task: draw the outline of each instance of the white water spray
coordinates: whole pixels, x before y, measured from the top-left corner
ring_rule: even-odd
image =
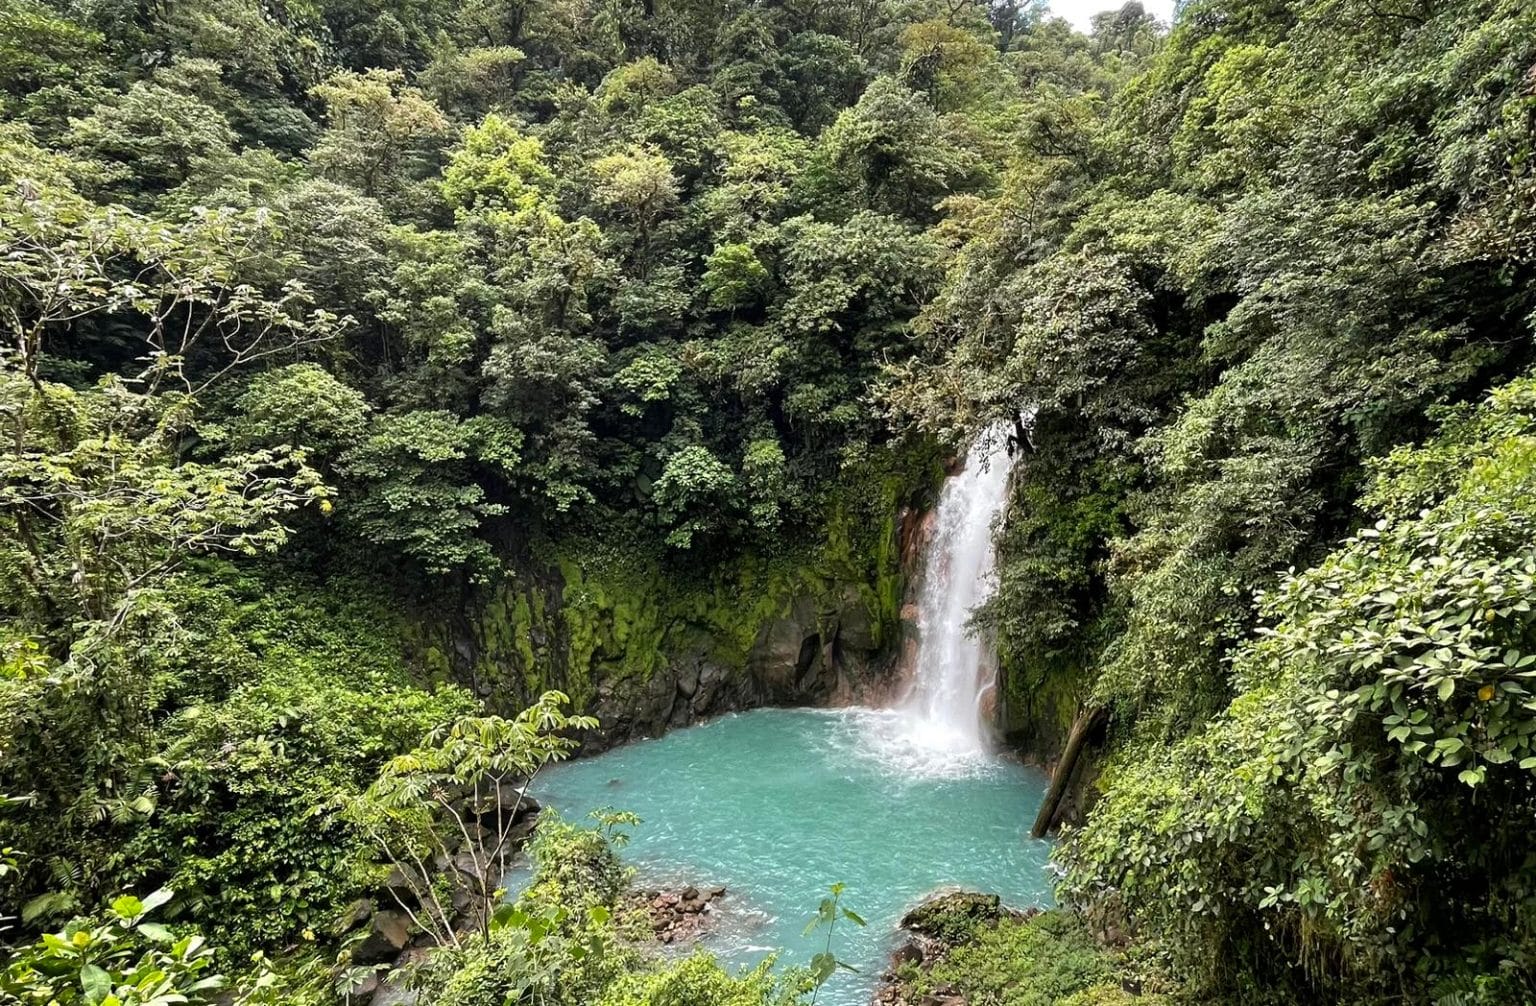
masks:
[[[933,534],[927,545],[923,581],[918,602],[919,645],[911,689],[900,708],[907,738],[919,747],[961,757],[985,754],[988,735],[982,704],[995,685],[996,663],[989,642],[968,628],[969,616],[995,589],[993,534],[995,520],[1005,507],[1011,462],[1004,430],[996,427],[981,435],[968,452],[963,469],[945,482],[939,499]]]

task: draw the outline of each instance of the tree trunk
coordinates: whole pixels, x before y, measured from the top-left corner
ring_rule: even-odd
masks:
[[[1031,837],[1042,838],[1053,824],[1062,800],[1066,794],[1071,777],[1089,738],[1107,718],[1108,712],[1105,707],[1098,706],[1081,710],[1071,728],[1066,746],[1053,774],[1050,785],[1031,831]]]

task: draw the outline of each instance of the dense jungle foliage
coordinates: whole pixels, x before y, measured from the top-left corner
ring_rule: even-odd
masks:
[[[350,1002],[377,977],[355,927],[359,898],[408,887],[412,927],[436,946],[413,975],[423,1004],[762,1004],[813,1000],[822,967],[729,974],[706,956],[659,964],[633,948],[614,848],[632,822],[545,823],[533,843],[539,879],[514,905],[444,891],[425,865],[456,827],[481,868],[504,853],[503,785],[563,756],[586,713],[552,693],[520,716],[419,659],[420,603],[452,603],[534,555],[613,554],[689,577],[794,548],[879,471],[923,485],[919,457],[1006,429],[1020,455],[995,596],[978,617],[997,636],[1013,725],[1049,743],[1083,710],[1108,720],[1085,817],[1059,845],[1061,914],[986,935],[952,967],[976,1002],[1526,1003],[1536,995],[1536,375],[1536,8],[1524,0],[1191,0],[1165,25],[1132,2],[1097,17],[1088,35],[1019,0],[343,0],[282,4],[253,0],[0,0],[0,928],[0,1003]],[[1170,979],[1147,995],[1094,941]]]

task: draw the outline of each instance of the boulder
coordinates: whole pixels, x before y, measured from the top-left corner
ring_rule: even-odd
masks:
[[[405,913],[394,911],[383,911],[375,913],[370,923],[368,935],[353,948],[352,958],[355,963],[363,964],[380,963],[394,960],[406,948],[410,941],[411,921]]]
[[[519,815],[517,821],[508,831],[506,845],[508,853],[522,846],[536,829],[541,809],[537,808],[530,813]]]
[[[494,834],[498,821],[505,828],[529,815],[538,813],[541,808],[535,799],[522,793],[518,785],[509,784],[498,787],[494,792],[482,794],[477,803],[473,797],[466,798],[466,804],[476,804],[467,808],[478,827],[486,829],[488,834]]]
[[[681,669],[677,679],[677,689],[681,696],[691,699],[697,692],[700,682],[702,671],[700,663],[691,661]]]
[[[920,1006],[967,1006],[968,1001],[962,993],[951,984],[941,984],[922,998]]]
[[[377,907],[370,898],[361,898],[351,903],[341,914],[338,920],[338,926],[341,931],[348,932],[360,926],[371,918]]]
[[[900,922],[901,929],[950,944],[968,939],[980,925],[993,925],[1009,912],[1002,907],[999,895],[974,892],[956,891],[930,896],[906,914]]]
[[[904,967],[921,965],[925,959],[925,955],[922,949],[916,942],[908,941],[892,953],[890,961],[890,971],[894,974]]]
[[[815,680],[820,656],[821,642],[814,605],[809,599],[801,598],[795,601],[786,613],[763,627],[748,656],[748,664],[752,675],[771,699],[782,700],[799,697],[802,683]]]
[[[653,673],[645,685],[644,698],[641,703],[640,711],[636,714],[638,723],[645,734],[655,736],[663,732],[671,720],[679,695],[675,680],[667,673]]]
[[[795,693],[797,697],[825,694],[829,689],[830,682],[828,672],[833,669],[832,648],[830,642],[824,643],[820,634],[812,634],[804,639],[795,666]]]
[[[727,678],[728,672],[722,665],[706,662],[700,665],[697,686],[691,698],[690,707],[695,717],[716,711],[716,704]]]
[[[407,872],[404,866],[395,865],[390,868],[389,874],[384,875],[384,892],[391,901],[397,898],[408,905],[416,905],[416,892],[423,887],[412,880],[420,876],[414,871]]]
[[[345,992],[347,1001],[353,1003],[365,1003],[371,1000],[382,984],[382,980],[378,971],[371,971]]]

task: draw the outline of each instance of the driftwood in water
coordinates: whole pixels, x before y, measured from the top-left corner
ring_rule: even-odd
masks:
[[[1082,752],[1089,739],[1107,719],[1107,708],[1098,706],[1080,711],[1071,728],[1066,746],[1052,776],[1050,785],[1031,831],[1032,837],[1042,838],[1052,826]]]

